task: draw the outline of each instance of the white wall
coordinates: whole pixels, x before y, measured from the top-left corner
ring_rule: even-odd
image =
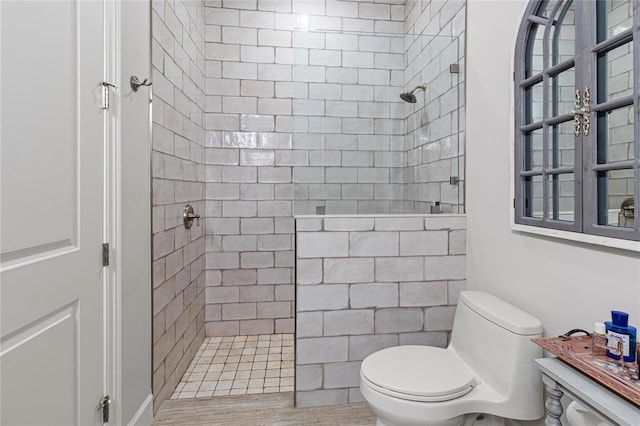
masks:
[[[519,233],[510,229],[510,217],[512,213],[510,151],[513,131],[512,90],[512,68],[515,36],[527,2],[522,0],[502,1],[468,0],[467,53],[467,142],[468,288],[488,291],[518,306],[536,316],[543,322],[546,336],[552,336],[576,327],[591,330],[594,321],[609,320],[611,308],[630,312],[630,323],[640,327],[640,253]]]

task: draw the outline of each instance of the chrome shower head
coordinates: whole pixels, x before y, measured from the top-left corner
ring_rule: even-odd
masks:
[[[417,101],[415,94],[418,90],[426,91],[426,84],[422,84],[422,85],[417,86],[411,91],[400,94],[400,98],[404,101],[410,103],[416,103]]]

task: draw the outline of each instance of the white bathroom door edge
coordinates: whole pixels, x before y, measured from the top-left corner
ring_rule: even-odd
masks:
[[[116,86],[111,93],[109,109],[105,111],[105,159],[106,163],[104,179],[104,201],[105,209],[103,229],[103,239],[109,246],[110,261],[104,275],[104,324],[105,348],[103,373],[104,377],[104,394],[110,396],[112,403],[110,409],[110,424],[121,424],[121,393],[120,389],[121,367],[119,336],[120,318],[119,300],[120,270],[118,257],[121,247],[118,237],[118,193],[120,172],[118,166],[119,111],[120,107],[119,98],[121,83],[118,73],[118,61],[120,57],[118,35],[118,1],[104,1],[104,81],[110,82]]]

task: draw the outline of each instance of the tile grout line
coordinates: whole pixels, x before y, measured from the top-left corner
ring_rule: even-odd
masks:
[[[265,335],[218,337],[206,337],[170,399],[177,399],[283,392],[290,392],[294,390],[294,334]]]

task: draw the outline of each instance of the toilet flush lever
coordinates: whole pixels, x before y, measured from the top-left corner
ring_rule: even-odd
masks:
[[[186,229],[190,229],[193,225],[193,221],[196,220],[197,226],[201,226],[199,224],[200,215],[195,213],[193,208],[190,204],[186,204],[183,210],[183,222]]]
[[[140,86],[150,86],[153,84],[150,82],[146,82],[149,80],[145,78],[142,82],[141,82],[136,75],[132,75],[130,79],[130,84],[134,92],[136,92]]]

